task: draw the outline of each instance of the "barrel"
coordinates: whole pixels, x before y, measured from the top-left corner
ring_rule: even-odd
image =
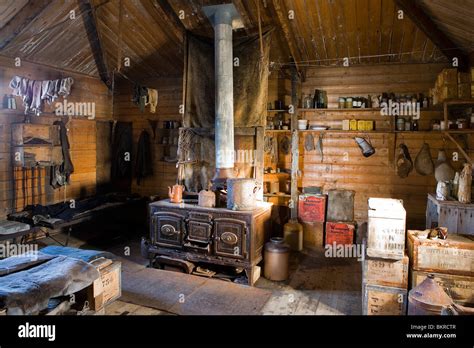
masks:
[[[289,273],[289,257],[290,249],[289,245],[285,243],[283,238],[279,237],[269,239],[271,240],[265,244],[264,253],[264,274],[265,278],[274,281],[283,281],[288,279]]]

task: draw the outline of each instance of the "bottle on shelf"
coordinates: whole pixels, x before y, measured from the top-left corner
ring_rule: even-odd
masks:
[[[413,120],[412,129],[414,131],[418,131],[419,129],[419,127],[418,120],[416,119]]]

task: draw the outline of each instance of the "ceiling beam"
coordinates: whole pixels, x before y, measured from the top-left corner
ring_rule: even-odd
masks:
[[[468,63],[468,56],[465,52],[458,48],[456,44],[447,36],[423,10],[420,6],[418,0],[395,0],[397,5],[415,24],[441,51],[452,63],[453,58],[458,58],[459,68],[465,68]]]
[[[77,0],[84,24],[89,42],[91,47],[92,51],[99,75],[102,81],[106,84],[108,88],[111,88],[112,84],[106,63],[105,62],[105,58],[101,43],[99,38],[99,34],[97,28],[97,22],[95,14],[95,8],[93,8],[89,0]]]
[[[51,4],[52,0],[39,0],[35,1],[29,1],[15,16],[10,19],[0,31],[0,50],[4,50],[27,26],[30,23],[39,15]]]
[[[302,73],[298,64],[299,61],[301,61],[301,55],[296,46],[295,47],[296,40],[290,28],[286,21],[287,15],[283,13],[283,9],[280,0],[274,0],[269,2],[271,5],[269,7],[273,17],[277,19],[277,23],[282,31],[289,49],[290,53],[291,54],[298,73]]]
[[[175,37],[177,38],[180,44],[184,44],[184,37],[186,30],[184,25],[176,14],[171,6],[167,0],[155,0],[151,2],[159,15],[159,21],[163,23],[163,19],[165,19],[167,24]]]

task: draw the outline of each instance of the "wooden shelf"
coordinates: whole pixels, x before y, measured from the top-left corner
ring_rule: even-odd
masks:
[[[270,194],[266,193],[268,194],[264,194],[264,197],[278,197],[287,198],[291,198],[291,196],[292,195],[283,193],[281,194]]]
[[[266,129],[265,132],[283,133],[291,133],[291,130],[274,130]]]
[[[279,112],[283,113],[284,112],[288,112],[288,109],[268,109],[267,112]]]
[[[442,101],[444,102],[439,104],[441,105],[445,104],[448,105],[474,105],[474,99],[449,99],[444,101]]]
[[[338,112],[352,112],[371,111],[379,111],[382,109],[380,108],[318,108],[314,109],[300,108],[297,110],[300,112],[315,112],[319,111],[324,112],[328,111],[331,112],[335,111]]]

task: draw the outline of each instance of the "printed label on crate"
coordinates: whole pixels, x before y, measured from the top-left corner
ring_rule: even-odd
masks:
[[[365,283],[407,288],[408,282],[408,258],[405,258],[399,261],[366,259],[366,271],[364,275],[364,279]]]
[[[403,315],[405,312],[406,296],[404,293],[388,292],[381,291],[373,289],[367,289],[367,315]]]
[[[470,273],[474,273],[474,250],[450,248],[444,248],[433,246],[428,246],[420,245],[418,248],[416,264],[417,265],[417,269],[422,270],[424,269],[429,270],[452,271]]]
[[[395,220],[385,219],[369,218],[368,244],[367,245],[370,250],[386,251],[390,253],[394,253],[403,255],[405,247],[405,220]]]
[[[308,196],[302,195],[299,197],[298,208],[298,216],[301,221],[306,222],[325,222],[326,197],[324,196],[320,197],[316,196],[306,195]]]

